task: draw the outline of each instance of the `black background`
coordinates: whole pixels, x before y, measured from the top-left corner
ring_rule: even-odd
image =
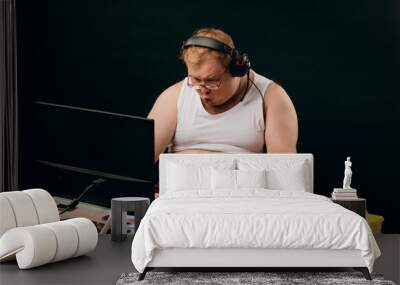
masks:
[[[399,157],[400,73],[400,1],[262,1],[215,2],[157,1],[60,1],[18,1],[17,3],[18,23],[18,48],[21,142],[21,185],[26,188],[32,186],[32,144],[35,134],[31,124],[33,100],[39,99],[50,102],[123,113],[139,116],[146,116],[159,93],[185,76],[185,68],[178,59],[180,44],[196,29],[206,26],[220,28],[231,34],[238,48],[249,53],[255,71],[281,84],[294,102],[299,118],[299,135],[298,152],[313,153],[315,161],[315,193],[329,196],[332,188],[342,186],[345,156],[351,156],[353,163],[353,187],[358,189],[359,196],[367,198],[368,212],[385,216],[384,233],[400,233],[400,224],[398,212],[399,186]]]

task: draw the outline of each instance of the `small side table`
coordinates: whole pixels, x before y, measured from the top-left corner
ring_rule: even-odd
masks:
[[[141,197],[122,197],[120,198],[113,198],[111,201],[111,239],[114,241],[122,241],[126,239],[127,235],[127,211],[134,211],[135,219],[135,233],[139,226],[141,221],[145,214],[150,204],[150,199]]]
[[[364,218],[366,218],[366,199],[362,198],[353,198],[355,199],[347,200],[341,200],[331,199],[333,202],[338,204],[345,208],[350,210],[358,214]]]

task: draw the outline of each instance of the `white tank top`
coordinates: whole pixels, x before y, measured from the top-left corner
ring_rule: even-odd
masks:
[[[243,101],[223,113],[215,114],[211,114],[206,111],[203,106],[200,97],[195,90],[187,85],[187,78],[185,78],[182,85],[178,99],[178,103],[177,125],[172,147],[172,152],[176,152],[191,149],[198,149],[216,151],[220,151],[226,153],[259,153],[263,151],[263,147],[265,143],[265,124],[263,116],[263,101],[255,86],[251,85]],[[271,81],[265,77],[257,74],[254,71],[254,82],[264,95]]]

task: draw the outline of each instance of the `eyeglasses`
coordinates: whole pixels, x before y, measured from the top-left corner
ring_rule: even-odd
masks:
[[[189,87],[193,87],[195,90],[199,90],[202,86],[203,87],[210,90],[218,90],[221,86],[225,72],[222,75],[220,80],[202,81],[200,81],[196,79],[189,75],[188,77],[187,84]]]

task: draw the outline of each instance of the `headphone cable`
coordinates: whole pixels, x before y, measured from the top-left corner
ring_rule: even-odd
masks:
[[[246,90],[240,101],[242,102],[244,99],[249,89],[249,80],[253,86],[254,85],[261,97],[263,101],[264,104],[264,96],[261,91],[258,87],[250,77],[250,69],[247,73],[246,87],[245,91]]]
[[[245,91],[241,99],[240,100],[241,103],[244,99],[248,91],[249,87],[250,74],[250,70],[247,72],[247,76],[246,85]]]
[[[263,111],[263,118],[265,123],[265,115],[266,117],[265,110],[265,100],[264,96],[259,88],[250,77],[250,70],[248,70],[247,75],[246,91],[245,92],[240,101],[241,102],[243,101],[248,91],[251,86],[249,88],[249,80],[253,86],[254,84],[254,86],[258,92],[261,97],[262,101]]]

